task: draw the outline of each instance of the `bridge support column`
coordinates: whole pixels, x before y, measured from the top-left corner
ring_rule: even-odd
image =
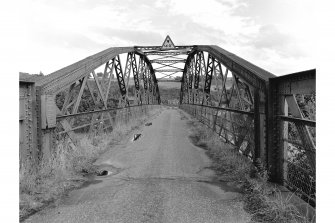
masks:
[[[267,116],[268,120],[267,131],[268,163],[269,177],[269,181],[277,183],[284,185],[284,154],[286,154],[284,150],[285,149],[284,142],[282,139],[282,134],[281,134],[286,127],[283,122],[280,122],[279,118],[275,116],[278,114],[287,114],[288,110],[288,107],[284,97],[279,96],[278,92],[278,88],[274,81],[270,80],[269,86],[268,101],[269,102],[268,107],[268,111]]]
[[[265,101],[265,97],[264,93],[260,92],[259,89],[255,89],[254,92],[254,157],[253,161],[256,165],[263,164],[261,165],[266,164],[266,160],[267,161],[265,152],[266,150],[266,129],[265,122],[266,124],[265,107],[266,103]]]

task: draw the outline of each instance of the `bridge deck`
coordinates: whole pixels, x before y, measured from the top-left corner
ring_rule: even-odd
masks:
[[[230,186],[219,186],[213,181],[215,174],[206,168],[211,162],[202,149],[192,145],[188,137],[189,131],[186,120],[182,118],[179,109],[167,109],[152,120],[153,125],[141,128],[142,136],[135,142],[128,141],[104,154],[96,163],[109,167],[113,166],[121,170],[118,174],[102,177],[87,187],[74,191],[57,207],[32,216],[25,222],[165,222],[249,222],[250,217],[243,209],[242,202],[235,199],[240,196],[238,189]]]

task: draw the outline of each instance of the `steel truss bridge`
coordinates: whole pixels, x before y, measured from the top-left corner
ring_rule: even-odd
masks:
[[[43,77],[20,79],[20,159],[30,159],[37,163],[52,155],[58,141],[67,140],[70,147],[76,146],[76,133],[98,134],[104,131],[113,131],[113,127],[119,122],[144,113],[150,109],[161,104],[159,81],[181,73],[179,107],[195,117],[210,128],[222,138],[222,140],[253,161],[256,166],[267,170],[271,181],[285,186],[313,205],[315,205],[315,120],[311,112],[306,111],[306,104],[315,108],[315,88],[316,70],[310,70],[278,77],[271,73],[217,46],[205,45],[175,46],[168,35],[162,46],[113,47],[86,58]],[[102,72],[96,72],[103,67]],[[122,57],[125,65],[121,64]]]

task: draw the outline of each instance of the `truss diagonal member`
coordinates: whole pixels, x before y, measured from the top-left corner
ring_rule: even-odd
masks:
[[[179,72],[170,73],[172,74],[167,74],[159,72],[160,73],[164,75],[164,76],[158,79],[159,80],[163,79],[167,77],[170,77],[175,74]],[[177,80],[176,82],[178,82]]]
[[[200,74],[199,76],[200,80],[199,80],[202,87],[202,91],[204,92],[204,86],[205,84],[203,83],[205,80],[204,76],[206,75],[206,69],[207,69],[205,61],[204,54],[205,53],[201,52],[200,57],[201,58],[200,61]]]
[[[110,70],[109,63],[112,61],[107,61],[105,65],[104,73],[103,74],[100,81],[99,81],[101,86],[102,92],[106,92],[106,90],[108,86],[108,82],[105,80],[107,79],[110,72]]]
[[[104,99],[102,89],[97,76],[95,73],[95,71],[92,71],[92,74],[95,80],[96,85],[98,89],[99,99],[97,100],[101,99],[103,103],[105,108],[107,108],[107,105],[103,99]]]
[[[72,91],[74,87],[76,84],[77,83],[73,83],[69,88],[65,96],[65,98],[62,108],[60,112],[61,114],[65,114],[67,106],[70,100],[72,93]]]
[[[300,137],[302,144],[306,151],[306,155],[312,169],[313,173],[315,173],[315,144],[313,140],[310,132],[308,128],[304,124],[300,123],[296,122],[298,123],[294,123],[296,127]],[[304,119],[304,118],[294,95],[291,95],[286,97],[287,104],[291,114],[295,117],[297,118]]]
[[[109,75],[109,79],[105,95],[104,102],[106,105],[107,103],[107,102],[109,94],[111,83],[114,76],[113,71],[114,73],[113,69],[114,71],[114,57],[110,62],[109,64],[107,61],[106,66],[108,65],[109,71],[110,69]]]
[[[154,69],[157,70],[167,67],[170,68],[181,69],[179,67],[173,66],[171,66],[178,63],[175,63],[165,64],[160,63],[158,64],[163,65]]]
[[[138,90],[140,97],[140,102],[141,106],[143,103],[143,99],[145,104],[145,98],[144,85],[146,84],[144,80],[144,77],[145,73],[144,75],[145,70],[144,59],[142,55],[140,55],[139,62],[138,73],[139,71],[138,75],[139,85],[139,92]],[[142,79],[143,84],[143,88],[141,90],[140,86],[140,82]]]
[[[97,98],[96,99],[93,93],[93,90],[89,83],[90,82],[86,82],[87,88],[88,89],[91,96],[94,104],[95,105],[95,109],[94,107],[95,110],[98,106],[97,101],[99,97]]]
[[[148,85],[147,80],[147,71],[148,69],[145,62],[142,60],[142,67],[143,71],[142,74],[144,89],[146,93]]]
[[[201,73],[200,69],[201,71],[200,65],[201,67],[201,58],[202,58],[201,56],[202,52],[197,52],[196,57],[195,73],[194,76],[194,89],[198,89],[199,85],[200,73]]]
[[[254,104],[251,92],[250,88],[248,84],[244,84],[246,85],[246,91],[245,89],[248,99],[250,100],[246,103],[250,103],[248,104],[253,105]]]
[[[142,104],[141,99],[140,91],[139,86],[139,81],[137,65],[136,60],[135,54],[133,52],[131,59],[132,68],[133,72],[134,81],[135,89],[135,94],[137,101],[138,104]]]
[[[129,81],[131,72],[132,58],[132,54],[134,53],[130,52],[127,55],[127,57],[125,69],[124,74],[124,78],[126,78],[126,96],[128,99],[129,87]]]
[[[220,93],[220,97],[218,107],[221,107],[222,105],[222,99],[224,94],[225,98],[225,103],[227,103],[227,98],[228,100],[226,87],[225,84],[226,86],[226,81],[228,73],[228,68],[226,68],[225,75],[223,75],[221,64],[218,61],[219,72],[218,70],[221,79],[222,81],[222,89]]]
[[[222,76],[222,91],[221,94],[222,92],[221,97],[223,93],[225,95],[225,99],[226,103],[230,103],[228,101],[227,89],[226,88],[226,83],[228,75],[228,68],[226,68],[225,74],[226,75]],[[222,75],[222,69],[220,64],[219,68],[220,66],[220,74]]]
[[[148,85],[147,70],[148,69],[146,64],[143,60],[142,63],[143,61],[143,67],[142,65],[143,69],[142,77],[143,79],[143,86],[144,90],[143,95],[144,95],[143,97],[146,105],[147,103],[148,105]]]
[[[77,97],[75,104],[72,110],[72,113],[70,114],[74,114],[77,113],[78,108],[80,104],[81,99],[83,94],[84,88],[85,88],[88,77],[88,76],[89,75],[85,76],[81,82],[81,85],[80,90]]]
[[[119,55],[118,54],[115,58],[115,70],[119,86],[120,92],[123,97],[125,97],[127,90],[126,92],[126,87],[123,74],[121,63]]]
[[[139,83],[138,74],[137,65],[136,61],[135,54],[132,54],[131,61],[134,78],[134,82],[135,88],[137,90],[139,90]]]
[[[188,84],[189,80],[188,81],[189,75],[189,63],[186,67],[186,71],[184,75],[183,76],[182,88],[183,96],[183,100],[185,103],[189,103],[188,87]]]
[[[104,99],[103,94],[100,84],[99,85],[97,74],[96,76],[95,71],[92,71],[92,73],[94,77],[96,84],[98,88],[98,94],[99,94],[102,101],[105,109],[109,108],[107,106],[107,101],[105,101],[104,102],[103,97]],[[108,112],[108,114],[109,118],[111,123],[112,123],[112,118]],[[103,119],[103,113],[101,116],[101,119]]]
[[[81,84],[81,82],[84,80],[78,80],[79,84],[78,85],[76,81],[74,84],[75,84],[73,88],[72,89],[69,94],[69,98],[66,106],[64,107],[63,108],[64,113],[61,114],[69,114],[71,113],[67,110],[76,102],[76,90],[80,90]],[[76,88],[80,87],[79,88],[79,89]]]
[[[219,64],[218,60],[214,60],[214,67],[213,74],[215,81],[216,89],[217,93],[219,90],[219,77],[218,79],[220,72],[219,66],[220,68],[220,62]]]
[[[244,103],[242,103],[240,92],[239,82],[237,77],[235,73],[231,74],[233,75],[233,85],[235,85],[235,87],[237,94],[238,100],[240,107],[241,110],[244,110]]]
[[[237,140],[236,145],[235,145],[237,149],[241,149],[240,148],[244,140],[248,134],[249,132],[249,130],[253,120],[253,117],[249,116],[248,115],[246,122],[245,120],[244,126],[241,131],[237,138]]]
[[[190,63],[189,68],[188,66],[189,70],[189,89],[192,89],[193,82],[194,70],[194,57],[192,57]]]
[[[70,131],[72,128],[70,124],[66,119],[62,119],[61,121],[60,119],[60,123],[65,131],[67,131],[67,135],[69,136],[70,140],[70,146],[73,148],[75,148],[75,144],[74,143],[76,138],[75,137],[72,131]],[[56,112],[57,113],[61,113],[61,112],[57,106],[55,106]]]
[[[147,69],[148,84],[149,86],[149,92],[152,92],[152,79],[151,74],[149,69]]]
[[[206,74],[204,82],[204,95],[203,99],[202,104],[204,104],[208,105],[210,102],[210,93],[211,83],[214,67],[214,62],[215,58],[209,54],[208,55],[208,60],[206,70]]]
[[[206,73],[205,79],[204,92],[208,94],[210,93],[211,83],[213,74],[214,62],[215,58],[210,54],[208,54],[208,59]]]

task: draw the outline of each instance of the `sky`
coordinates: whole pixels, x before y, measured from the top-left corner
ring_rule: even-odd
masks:
[[[313,0],[208,0],[204,1],[174,0],[61,0],[54,1],[42,0],[26,0],[12,6],[13,10],[3,10],[0,17],[6,17],[6,23],[3,18],[0,23],[2,28],[13,33],[5,38],[2,51],[8,52],[6,56],[17,57],[20,62],[12,61],[14,72],[42,73],[46,74],[50,73],[109,47],[143,45],[161,45],[166,35],[170,35],[176,45],[204,44],[217,45],[279,76],[281,75],[315,68],[315,41],[316,35],[312,28],[315,24]]]

